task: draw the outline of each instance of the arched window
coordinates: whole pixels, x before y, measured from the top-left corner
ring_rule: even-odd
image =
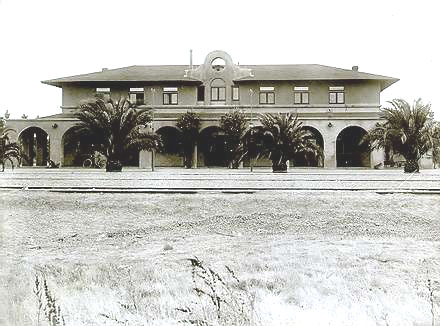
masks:
[[[215,102],[224,101],[226,100],[226,89],[224,80],[223,80],[219,78],[215,78],[211,83],[211,101]]]

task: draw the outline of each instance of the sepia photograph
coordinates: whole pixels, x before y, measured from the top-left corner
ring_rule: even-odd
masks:
[[[436,77],[440,73],[439,8],[435,1],[354,1],[170,0],[166,1],[118,0],[0,0],[0,326],[376,326],[440,326],[440,94]]]

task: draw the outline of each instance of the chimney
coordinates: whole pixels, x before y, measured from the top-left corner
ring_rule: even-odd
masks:
[[[192,49],[190,49],[190,69],[193,69],[192,54]]]
[[[352,71],[359,71],[359,66],[352,66]]]
[[[107,68],[102,68],[102,72],[107,71],[109,69]]]

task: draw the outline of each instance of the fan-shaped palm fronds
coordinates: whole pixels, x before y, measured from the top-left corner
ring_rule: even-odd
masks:
[[[287,170],[286,160],[294,160],[295,156],[300,155],[312,154],[321,159],[323,155],[321,147],[311,140],[314,138],[310,131],[302,128],[302,123],[298,120],[298,116],[291,113],[284,114],[261,114],[259,118],[263,127],[255,137],[261,139],[263,144],[257,156],[266,156],[272,160],[273,168],[274,172]]]
[[[184,164],[186,168],[191,168],[192,164],[192,159],[194,148],[198,138],[200,125],[200,117],[197,113],[193,112],[187,112],[178,118],[176,125],[182,132],[182,140],[184,152]]]
[[[160,147],[160,137],[155,134],[151,134],[143,131],[145,126],[152,121],[150,110],[146,109],[140,109],[134,106],[125,98],[121,98],[118,102],[114,102],[111,100],[105,103],[102,99],[98,99],[84,103],[80,105],[80,111],[74,115],[81,121],[77,125],[73,127],[71,141],[76,141],[82,138],[87,138],[97,151],[107,158],[107,170],[110,170],[109,165],[115,164],[120,167],[120,162],[129,150],[151,150]]]
[[[369,140],[371,145],[371,150],[391,148],[393,152],[401,155],[406,159],[405,172],[419,171],[418,160],[433,147],[433,141],[430,131],[433,125],[433,114],[430,104],[424,105],[420,98],[411,106],[405,101],[401,99],[395,99],[389,102],[391,107],[382,109],[382,113],[383,123],[378,123],[375,128],[371,129],[366,136],[365,140]]]
[[[12,169],[14,168],[14,160],[15,158],[19,163],[21,159],[20,149],[17,143],[10,141],[9,133],[15,132],[12,128],[7,128],[4,120],[0,120],[0,163],[2,166],[2,173],[5,169],[5,165],[7,161],[11,163]]]
[[[238,168],[244,156],[244,150],[243,137],[245,136],[246,126],[246,122],[244,113],[239,111],[232,111],[222,116],[220,122],[220,127],[225,133],[226,148],[227,158],[230,166],[234,169]]]

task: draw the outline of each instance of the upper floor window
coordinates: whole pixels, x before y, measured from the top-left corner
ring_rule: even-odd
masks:
[[[178,88],[176,87],[164,87],[163,90],[163,104],[166,105],[177,105],[178,103]]]
[[[96,96],[99,98],[104,99],[102,100],[106,101],[110,100],[110,88],[96,88]]]
[[[219,78],[215,79],[211,82],[211,101],[225,101],[226,99],[226,92],[225,83],[222,79]]]
[[[294,104],[309,104],[309,87],[301,87],[297,86],[299,87],[294,87]]]
[[[129,99],[130,97],[130,102],[133,104],[140,105],[144,104],[144,89],[142,88],[130,88]]]
[[[239,101],[239,87],[237,86],[232,86],[232,101]]]
[[[200,102],[204,102],[205,98],[205,86],[202,85],[197,87],[197,101]]]
[[[261,104],[275,104],[275,96],[274,87],[260,87],[259,102]]]
[[[345,102],[345,93],[344,86],[330,86],[329,89],[329,104],[344,104]]]
[[[225,101],[226,98],[225,93],[225,87],[211,87],[211,100],[214,101]]]

